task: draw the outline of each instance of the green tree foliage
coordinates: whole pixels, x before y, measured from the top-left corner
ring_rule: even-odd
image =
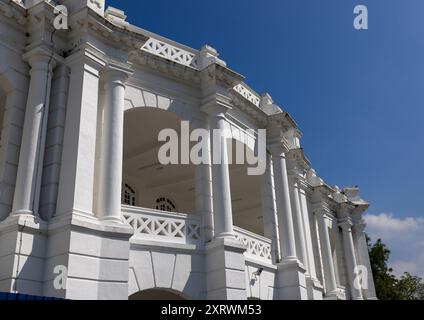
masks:
[[[424,300],[424,284],[422,279],[406,272],[401,278],[397,278],[393,273],[393,270],[387,265],[390,257],[390,251],[380,238],[376,243],[372,245],[370,243],[370,239],[368,238],[368,243],[371,266],[374,278],[374,282],[377,296],[379,300]]]

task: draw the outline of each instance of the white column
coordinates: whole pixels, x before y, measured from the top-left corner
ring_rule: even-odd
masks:
[[[278,223],[280,230],[280,242],[282,258],[283,261],[297,261],[296,249],[293,223],[289,187],[287,171],[286,158],[285,154],[289,149],[281,142],[272,145],[270,148],[271,152],[274,171],[274,175],[277,209]]]
[[[271,155],[267,154],[266,165],[266,171],[262,178],[261,191],[262,199],[262,203],[264,223],[264,232],[266,237],[272,240],[271,248],[272,252],[273,260],[276,264],[281,260],[280,247],[278,229],[277,212],[275,198],[275,191],[273,171]]]
[[[228,108],[217,104],[207,108],[204,110],[209,113],[212,142],[212,178],[214,222],[215,238],[219,238],[234,237],[232,210],[231,193],[229,172],[227,142],[227,137],[225,133],[225,125],[226,121],[225,114]]]
[[[326,221],[325,213],[319,210],[316,214],[318,222],[319,234],[322,260],[323,264],[325,285],[326,291],[326,296],[337,296],[337,284],[331,246],[329,232],[328,227]]]
[[[366,225],[363,221],[359,221],[354,224],[353,229],[353,233],[354,241],[358,259],[358,264],[366,267],[367,271],[366,278],[362,279],[363,295],[365,299],[369,300],[373,300],[377,299],[373,278],[369,255],[368,246],[364,230]]]
[[[348,219],[346,219],[339,224],[342,229],[344,250],[345,254],[350,291],[352,296],[352,299],[357,300],[363,300],[362,292],[358,286],[355,282],[357,281],[356,277],[357,267],[357,262],[356,258],[352,233],[352,222]]]
[[[317,276],[313,248],[312,237],[311,226],[311,222],[309,218],[309,213],[306,194],[306,191],[301,188],[299,190],[299,196],[302,213],[304,224],[304,228],[305,240],[307,249],[308,265],[309,274],[313,279],[317,279]]]
[[[295,237],[297,254],[300,261],[307,269],[307,275],[309,275],[308,260],[306,248],[303,220],[299,196],[298,172],[290,172],[289,180],[290,186],[289,185],[291,203],[292,203],[293,222],[295,230]]]
[[[101,150],[101,163],[99,173],[99,193],[98,197],[99,201],[97,216],[102,220],[109,220],[118,222],[122,222],[121,203],[122,174],[123,156],[123,137],[124,115],[125,82],[129,74],[119,70],[112,70],[105,71],[105,92],[103,115],[102,139]]]
[[[99,72],[104,66],[97,58],[93,57],[87,52],[80,51],[67,58],[67,64],[70,68],[69,92],[68,97],[63,149],[56,215],[80,214],[93,217],[96,155],[96,143],[99,85]]]
[[[38,208],[34,207],[35,201],[36,190],[38,182],[37,179],[41,179],[41,173],[43,158],[43,153],[45,140],[42,136],[44,123],[47,119],[51,85],[52,71],[55,63],[50,54],[41,50],[36,50],[27,54],[25,58],[27,59],[31,67],[30,75],[31,77],[27,101],[24,124],[17,177],[12,212],[12,214],[37,214]]]
[[[214,235],[213,225],[214,221],[213,217],[212,198],[212,179],[211,156],[211,152],[209,123],[207,119],[202,119],[201,124],[198,129],[202,129],[208,131],[208,141],[203,145],[207,146],[207,150],[202,151],[207,153],[204,158],[206,162],[196,165],[195,174],[195,188],[196,208],[196,212],[202,217],[202,234],[205,242],[209,242],[213,239]]]

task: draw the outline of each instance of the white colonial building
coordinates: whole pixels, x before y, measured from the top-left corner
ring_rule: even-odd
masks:
[[[375,299],[362,215],[369,205],[358,196],[358,189],[329,187],[313,170],[300,145],[301,133],[290,115],[279,108],[268,94],[259,95],[244,83],[244,77],[227,67],[213,48],[206,46],[198,51],[129,24],[123,12],[114,8],[105,9],[104,0],[0,0],[0,291],[73,299],[341,299]],[[265,175],[251,177],[243,164],[187,164],[163,166],[158,162],[158,133],[165,128],[180,130],[182,120],[189,121],[191,129],[230,130],[231,138],[223,141],[223,148],[245,144],[251,154],[256,148],[258,129],[267,129],[267,163]],[[58,4],[67,6],[69,30],[55,29]]]

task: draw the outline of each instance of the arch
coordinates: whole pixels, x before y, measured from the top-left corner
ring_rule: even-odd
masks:
[[[259,235],[264,235],[264,223],[262,206],[261,183],[262,176],[248,175],[248,163],[239,164],[235,163],[235,149],[242,147],[246,147],[245,152],[246,154],[250,153],[252,157],[254,152],[249,147],[238,140],[232,139],[228,142],[232,143],[233,162],[229,165],[230,183],[232,202],[233,219],[234,225],[241,228]]]
[[[130,294],[129,300],[167,300],[176,301],[191,300],[191,299],[181,292],[174,290],[170,289],[158,288],[152,288],[154,289],[149,289],[142,291],[140,291],[131,295]]]
[[[195,213],[195,166],[191,164],[178,164],[162,165],[158,158],[159,151],[164,144],[158,140],[159,134],[163,129],[172,129],[177,133],[179,140],[188,139],[181,130],[181,119],[176,113],[158,108],[142,108],[132,108],[125,111],[124,120],[124,150],[123,173],[123,182],[130,181],[133,189],[137,191],[137,197],[135,206],[157,210],[157,200],[162,198],[171,199],[175,208],[171,211],[182,213]],[[180,156],[180,146],[178,146],[178,155]]]
[[[180,119],[184,121],[190,121],[191,124],[195,119],[199,117],[200,112],[198,108],[185,102],[180,101],[169,96],[152,92],[147,90],[134,87],[130,85],[127,85],[124,110],[127,111],[134,109],[157,109],[170,112],[176,115]]]

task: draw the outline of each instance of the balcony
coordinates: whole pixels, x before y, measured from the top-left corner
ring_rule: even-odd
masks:
[[[152,241],[159,242],[164,245],[169,244],[195,245],[197,247],[203,247],[203,241],[201,225],[201,217],[193,214],[171,213],[150,209],[126,206],[122,206],[124,221],[134,229],[134,235],[132,239],[142,241]],[[245,254],[246,259],[250,259],[256,262],[268,265],[272,263],[271,248],[271,240],[251,232],[238,227],[234,227],[235,236],[237,240],[244,244],[247,248]]]

